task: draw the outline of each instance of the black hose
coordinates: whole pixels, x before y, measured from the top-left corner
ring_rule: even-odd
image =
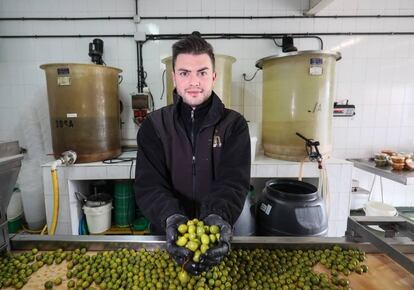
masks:
[[[261,34],[204,34],[202,35],[204,39],[270,39],[281,38],[287,34],[295,38],[303,36],[309,37],[322,36],[352,36],[356,35],[363,36],[378,36],[382,35],[386,36],[401,35],[414,35],[414,31],[405,32],[401,32],[396,32],[316,32],[311,34],[307,33],[293,33]],[[0,35],[0,38],[10,39],[29,38],[92,38],[96,37],[103,38],[133,38],[134,34],[102,34],[74,35],[67,34],[69,35]],[[189,36],[189,34],[146,34],[146,41],[159,40],[177,40]]]
[[[279,15],[257,16],[144,16],[139,18],[142,20],[209,20],[224,19],[235,20],[244,19],[248,20],[265,19],[327,19],[327,18],[331,19],[368,18],[374,18],[378,19],[383,18],[414,18],[414,15],[408,14],[403,15],[308,15],[310,16],[302,15]],[[134,16],[126,16],[122,17],[116,16],[104,16],[102,17],[4,17],[0,18],[0,21],[78,21],[101,20],[133,20]],[[135,2],[135,15],[138,15],[138,5],[137,0]]]

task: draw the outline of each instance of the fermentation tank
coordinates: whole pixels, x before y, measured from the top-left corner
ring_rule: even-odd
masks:
[[[215,54],[215,69],[217,76],[213,89],[214,91],[223,102],[228,109],[231,105],[232,85],[232,65],[236,60],[234,57],[226,55]],[[167,105],[174,103],[172,94],[174,87],[172,76],[172,56],[165,58],[161,61],[166,65],[167,101]]]
[[[322,51],[300,51],[267,57],[257,61],[256,66],[263,70],[263,117],[262,131],[264,154],[270,157],[283,160],[300,161],[306,159],[307,154],[305,148],[304,141],[296,135],[296,131],[306,137],[320,142],[319,150],[324,157],[329,157],[332,150],[332,124],[336,61],[341,58],[340,52]]]
[[[75,64],[59,63],[41,65],[46,74],[53,149],[55,155],[60,155],[63,151],[74,150],[78,156],[77,162],[93,162],[113,158],[121,154],[120,135],[120,105],[118,95],[118,77],[121,70],[113,67],[91,64]]]

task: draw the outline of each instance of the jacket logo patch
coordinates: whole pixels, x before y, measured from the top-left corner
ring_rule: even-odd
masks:
[[[220,136],[214,135],[213,138],[213,148],[219,147],[223,146],[222,145],[221,141]]]

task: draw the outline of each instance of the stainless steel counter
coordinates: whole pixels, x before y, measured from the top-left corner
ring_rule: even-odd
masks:
[[[28,250],[35,247],[41,250],[55,250],[59,248],[66,250],[72,250],[81,247],[85,247],[91,251],[113,250],[121,248],[128,248],[137,249],[141,248],[152,249],[160,248],[165,249],[165,236],[77,236],[65,235],[55,236],[27,235],[17,234],[10,238],[11,250]],[[351,247],[360,249],[370,253],[376,253],[380,251],[371,243],[359,242],[357,243],[351,242],[345,238],[309,237],[248,237],[236,236],[232,238],[231,244],[233,248],[299,248],[303,249],[324,248],[328,248],[334,245],[339,245],[347,248]],[[414,247],[412,243],[408,244],[399,243],[395,245],[401,252],[408,253],[414,253]]]
[[[374,174],[388,179],[405,185],[414,185],[414,171],[409,171],[403,170],[399,171],[393,170],[391,166],[383,167],[376,167],[374,161],[367,159],[347,159],[348,161],[353,162],[354,166],[360,169]]]

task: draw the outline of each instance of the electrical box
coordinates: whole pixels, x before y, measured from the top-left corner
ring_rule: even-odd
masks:
[[[333,114],[334,117],[353,117],[355,114],[355,105],[348,104],[348,100],[346,103],[347,104],[339,104],[336,102],[334,103]]]

